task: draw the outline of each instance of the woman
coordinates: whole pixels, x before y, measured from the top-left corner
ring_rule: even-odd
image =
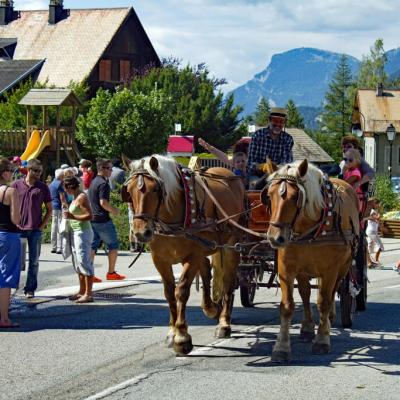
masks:
[[[20,222],[20,207],[18,194],[14,188],[8,187],[7,183],[11,182],[14,169],[11,162],[4,157],[0,161],[0,316],[0,328],[14,328],[19,327],[19,324],[13,323],[8,316],[10,300],[11,288],[18,288],[20,276],[21,260],[20,234],[17,226]]]
[[[73,199],[68,210],[64,211],[63,216],[68,220],[71,231],[71,245],[73,264],[79,278],[79,292],[69,298],[79,304],[93,302],[92,290],[94,271],[93,264],[90,259],[91,253],[91,246],[93,239],[93,233],[90,222],[93,216],[89,201],[87,195],[80,190],[80,181],[74,176],[69,176],[64,179],[64,186],[67,193],[73,197]]]

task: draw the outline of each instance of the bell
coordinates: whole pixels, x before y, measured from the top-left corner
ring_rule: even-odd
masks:
[[[322,233],[322,236],[326,235],[326,231],[322,231],[321,235]]]
[[[185,179],[188,181],[191,179],[189,175],[188,177],[186,174]]]
[[[192,224],[196,222],[196,219],[194,218],[192,218],[191,221]]]
[[[193,199],[191,199],[190,202],[191,205],[194,205],[195,203]]]
[[[327,215],[329,216],[332,216],[332,212],[330,211],[329,210]]]
[[[331,222],[327,221],[326,220],[325,225],[330,225],[330,223]]]
[[[329,205],[330,208],[334,205],[330,202]]]

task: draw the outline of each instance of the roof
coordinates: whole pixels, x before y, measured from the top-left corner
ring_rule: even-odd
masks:
[[[59,87],[67,87],[71,81],[80,82],[89,75],[121,26],[131,13],[137,18],[132,6],[124,8],[92,9],[69,10],[69,16],[53,25],[48,23],[48,10],[32,11],[19,11],[20,17],[6,25],[0,27],[0,39],[16,37],[18,41],[13,58],[18,60],[25,59],[47,59],[41,71],[38,80]],[[145,39],[149,39],[143,29]],[[137,24],[141,27],[140,20]]]
[[[169,138],[167,150],[168,153],[192,153],[194,149],[194,136],[190,136],[170,135]]]
[[[11,89],[23,80],[38,71],[43,64],[45,60],[5,60],[0,62],[0,96],[6,91]]]
[[[400,131],[400,90],[383,90],[383,96],[377,96],[375,90],[367,89],[358,89],[355,102],[355,109],[352,116],[353,122],[360,122],[363,132],[380,133],[385,132],[389,124],[392,122],[398,132]],[[363,114],[360,116],[359,110]]]
[[[66,89],[31,89],[21,100],[18,104],[25,105],[54,106],[77,106],[81,105],[81,103],[72,90]]]

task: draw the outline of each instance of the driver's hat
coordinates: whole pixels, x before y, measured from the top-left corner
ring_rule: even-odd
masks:
[[[270,112],[270,116],[276,116],[284,118],[288,117],[287,116],[287,110],[285,108],[277,107],[272,107]]]

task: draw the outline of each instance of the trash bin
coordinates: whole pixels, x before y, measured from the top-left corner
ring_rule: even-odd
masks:
[[[26,255],[27,243],[27,239],[25,238],[20,238],[21,246],[21,271],[25,271],[26,267]]]

